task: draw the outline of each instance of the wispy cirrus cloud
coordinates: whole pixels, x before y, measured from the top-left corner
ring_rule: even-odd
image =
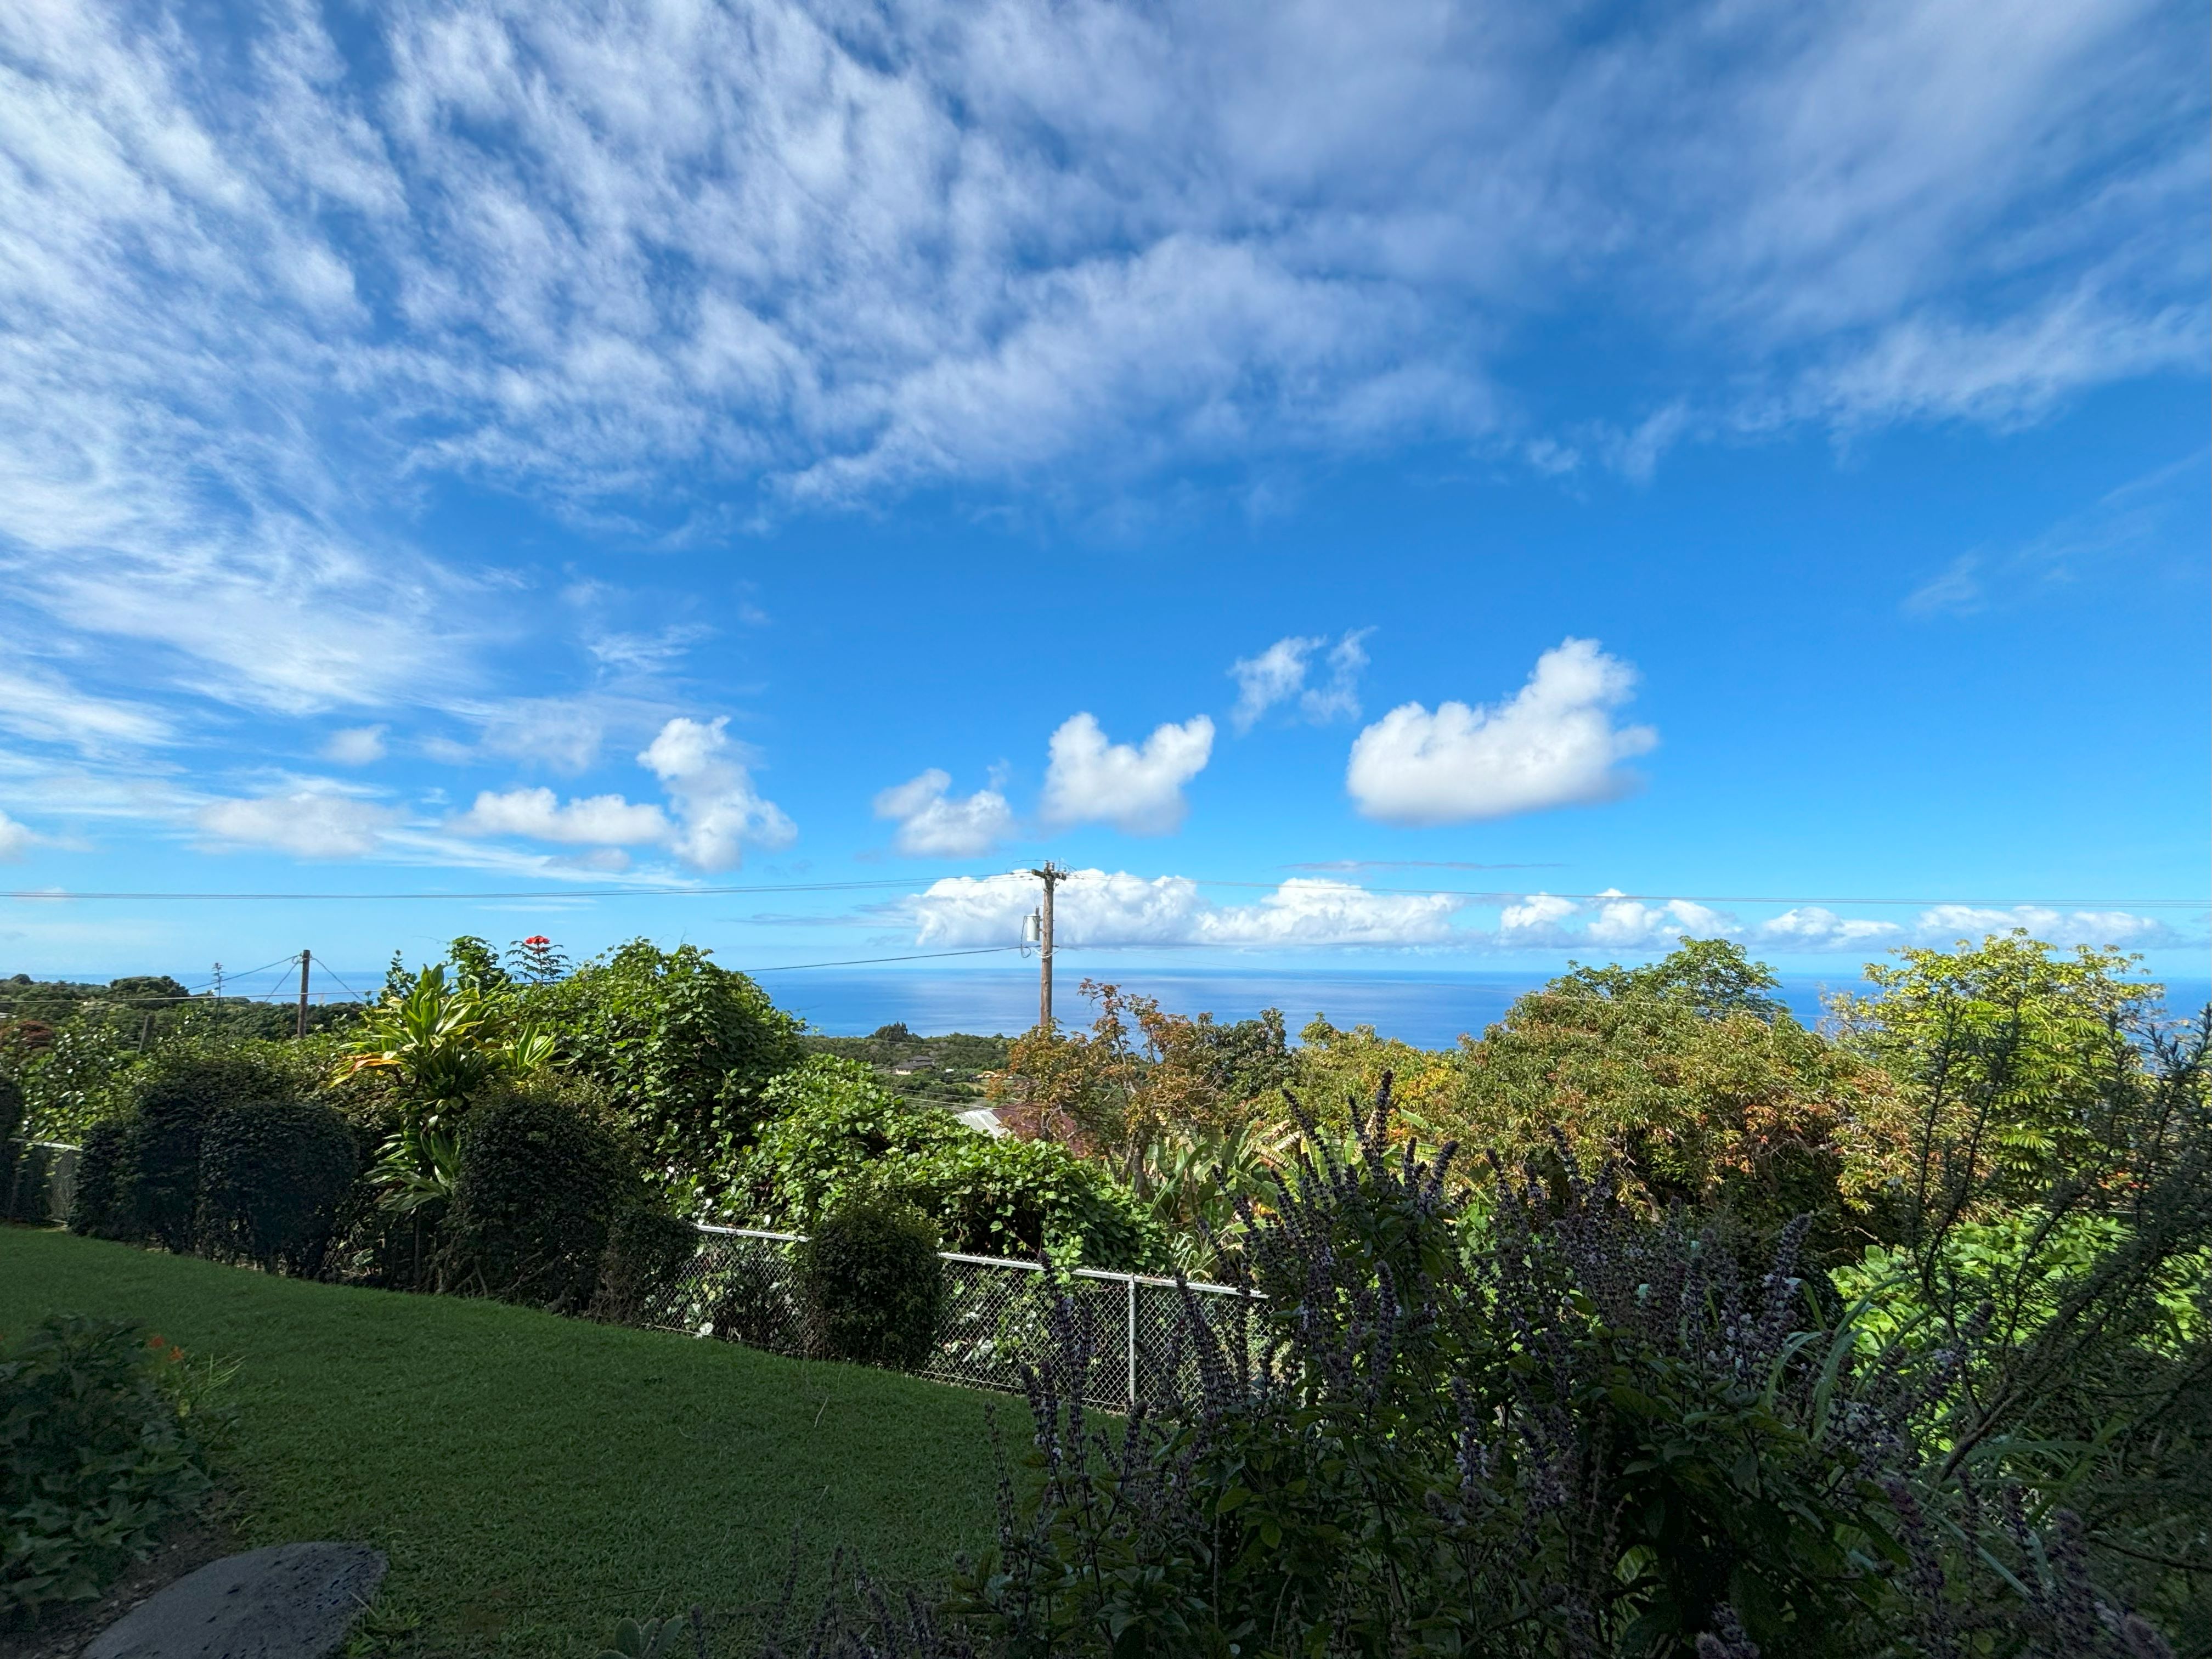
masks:
[[[1590,27],[1541,11],[1286,9],[1173,21],[1135,6],[902,3],[851,16],[780,0],[754,9],[412,3],[378,10],[373,48],[343,48],[310,6],[277,5],[206,32],[185,16],[81,1],[0,21],[0,531],[21,593],[81,628],[222,668],[213,694],[291,710],[423,695],[467,668],[465,580],[407,547],[407,498],[441,475],[520,483],[574,505],[672,492],[679,515],[728,490],[841,500],[938,478],[1017,483],[1079,455],[1094,474],[1513,428],[1525,399],[1510,376],[1563,295],[1616,313],[1687,369],[1671,400],[1579,411],[1627,434],[1619,464],[1646,470],[1697,408],[1717,430],[1747,377],[1764,387],[1736,422],[2019,421],[2102,380],[2200,366],[2205,343],[2202,16],[2159,0],[1909,0],[1875,8],[1705,5]],[[609,635],[613,659],[659,658],[680,641]]]

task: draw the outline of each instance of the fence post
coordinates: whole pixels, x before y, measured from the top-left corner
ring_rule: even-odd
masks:
[[[1127,1409],[1133,1413],[1137,1406],[1137,1279],[1132,1273],[1126,1278],[1127,1291]]]

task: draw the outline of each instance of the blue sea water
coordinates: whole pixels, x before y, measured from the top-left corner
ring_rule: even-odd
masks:
[[[1194,1015],[1206,1011],[1224,1020],[1247,1018],[1270,1006],[1282,1009],[1293,1036],[1317,1012],[1341,1028],[1370,1023],[1383,1035],[1428,1048],[1450,1046],[1462,1033],[1478,1036],[1521,994],[1546,982],[1548,974],[1499,972],[1355,973],[1316,971],[1137,971],[1102,975],[1125,990],[1154,997],[1170,1011]],[[1038,983],[1033,969],[1026,972],[779,972],[761,976],[776,1001],[826,1035],[865,1035],[886,1024],[902,1023],[917,1034],[1017,1034],[1036,1023]],[[1780,994],[1799,1018],[1809,1024],[1820,1018],[1825,996],[1835,991],[1865,988],[1854,974],[1829,978],[1784,977]],[[1055,1013],[1063,1027],[1088,1024],[1092,1010],[1075,988],[1084,975],[1063,970],[1056,985]],[[2212,981],[2167,980],[2169,1009],[2193,1011],[2212,998]]]

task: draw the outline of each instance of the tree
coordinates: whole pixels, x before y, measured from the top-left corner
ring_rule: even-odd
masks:
[[[726,1188],[738,1156],[751,1145],[763,1115],[762,1092],[771,1079],[800,1062],[802,1022],[782,1012],[750,977],[712,963],[706,951],[690,944],[666,952],[641,938],[582,966],[566,977],[514,990],[517,1010],[556,1032],[569,1066],[604,1085],[651,1163],[675,1177],[699,1181],[709,1198]]]
[[[2073,1170],[2127,1167],[2115,1153],[2136,1130],[2132,1103],[2146,1098],[2144,1048],[2163,988],[2123,977],[2141,958],[2114,951],[2079,947],[2069,956],[2016,928],[1948,951],[1907,948],[1894,964],[1869,963],[1865,971],[1875,994],[1838,997],[1832,1009],[1843,1047],[1878,1064],[1893,1078],[1924,1123],[1913,1134],[1923,1152],[1911,1176],[1925,1204],[1940,1187],[1953,1186],[1986,1207],[2015,1202]]]

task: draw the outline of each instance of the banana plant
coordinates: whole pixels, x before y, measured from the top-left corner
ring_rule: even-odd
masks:
[[[1127,1171],[1129,1183],[1161,1226],[1178,1269],[1193,1277],[1219,1271],[1222,1254],[1237,1250],[1243,1230],[1237,1207],[1240,1199],[1262,1203],[1273,1188],[1271,1175],[1287,1149],[1285,1127],[1245,1125],[1222,1131],[1155,1136],[1133,1149]]]

